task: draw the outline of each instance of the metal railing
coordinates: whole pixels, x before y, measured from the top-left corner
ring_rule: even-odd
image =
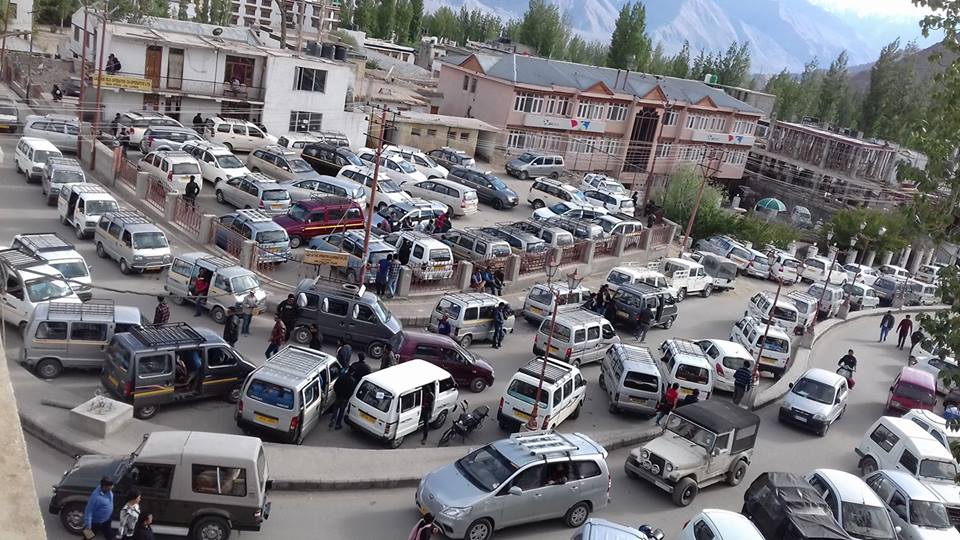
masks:
[[[485,268],[492,271],[501,270],[505,270],[509,256],[503,257],[490,257],[479,259],[472,261],[474,268],[484,269]]]
[[[119,178],[124,182],[135,189],[137,180],[138,170],[135,163],[126,159],[122,160],[120,168]]]
[[[211,237],[207,240],[219,247],[234,257],[239,258],[241,254],[243,244],[245,239],[242,235],[219,223],[214,222],[210,229]]]
[[[277,248],[265,248],[256,243],[253,249],[253,266],[257,272],[267,274],[276,273],[283,263],[303,266],[302,257],[291,251],[284,252]],[[304,269],[298,268],[297,275],[303,274]]]
[[[566,247],[562,249],[560,264],[568,264],[582,261],[583,254],[589,243],[587,240],[577,241],[573,246]]]
[[[195,234],[199,234],[202,217],[202,213],[195,202],[188,200],[182,195],[177,198],[174,216],[174,222]]]
[[[550,254],[550,250],[542,250],[544,251],[529,253],[530,252],[525,252],[520,255],[520,274],[526,274],[543,271]]]
[[[660,225],[655,225],[653,228],[649,229],[651,235],[650,247],[654,247],[666,245],[670,242],[672,231],[672,226],[667,224]]]
[[[264,87],[253,86],[242,83],[234,85],[229,81],[217,81],[164,76],[160,76],[155,79],[147,77],[143,73],[127,72],[116,72],[113,76],[145,80],[150,83],[153,91],[163,90],[167,91],[221,97],[243,101],[253,100],[262,101],[264,94]],[[109,75],[105,73],[103,88],[123,88],[125,83],[121,80],[117,80],[116,85],[112,82]],[[139,85],[135,85],[131,79],[129,87],[139,89]],[[96,75],[94,75],[92,84],[96,85]]]
[[[151,177],[146,196],[146,202],[153,205],[162,212],[164,211],[166,199],[167,190],[158,178],[154,177]]]
[[[618,240],[618,235],[611,235],[609,239],[601,240],[596,242],[594,255],[595,257],[602,256],[609,256],[614,254]]]
[[[646,245],[646,240],[650,233],[650,228],[646,228],[637,232],[626,234],[625,251],[641,249]]]

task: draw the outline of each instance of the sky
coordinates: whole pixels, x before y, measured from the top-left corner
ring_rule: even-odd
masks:
[[[927,10],[917,7],[909,0],[808,0],[812,3],[833,12],[853,12],[860,16],[875,15],[893,18],[909,18],[914,19],[924,14]]]

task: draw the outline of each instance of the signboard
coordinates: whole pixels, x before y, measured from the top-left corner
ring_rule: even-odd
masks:
[[[525,114],[523,122],[523,126],[551,129],[571,130],[598,133],[602,133],[606,131],[606,125],[603,121],[572,118],[568,118],[530,114]]]
[[[705,131],[693,131],[692,140],[698,142],[702,142],[718,144],[730,144],[748,146],[753,146],[755,141],[755,136],[720,133]]]
[[[325,265],[337,267],[348,267],[349,254],[341,252],[334,252],[312,249],[306,249],[304,253],[303,262],[307,264],[320,265]]]
[[[153,80],[137,77],[114,75],[105,74],[101,73],[99,78],[101,86],[109,88],[117,88],[129,90],[150,91],[153,89]]]

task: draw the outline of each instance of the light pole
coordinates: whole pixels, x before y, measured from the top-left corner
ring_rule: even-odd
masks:
[[[822,290],[819,298],[817,302],[817,312],[812,321],[810,330],[813,331],[816,325],[824,298],[831,279],[833,270],[836,265],[840,250],[834,243],[835,252],[830,264],[826,278],[822,286]],[[830,242],[833,237],[833,230],[828,230],[826,238],[829,251]],[[855,239],[851,246],[855,243]]]
[[[361,285],[365,283],[367,268],[369,264],[369,244],[372,225],[372,216],[376,209],[376,203],[378,188],[378,179],[384,139],[386,128],[386,119],[387,111],[384,109],[381,116],[381,122],[376,155],[370,189],[370,201],[368,207],[364,232],[363,252],[365,260],[360,269],[359,284]]]
[[[29,11],[28,13],[31,18],[31,30],[30,35],[28,59],[26,83],[26,99],[28,106],[30,103],[30,93],[32,82],[33,55],[34,45],[34,37],[36,29],[36,25],[34,15],[35,11]]]

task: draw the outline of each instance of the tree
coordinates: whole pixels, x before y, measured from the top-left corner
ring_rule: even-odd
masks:
[[[177,19],[183,21],[188,20],[188,7],[189,3],[188,0],[179,0],[178,4],[177,15]]]
[[[859,126],[860,103],[863,99],[861,94],[855,93],[849,86],[844,85],[837,105],[836,118],[836,123],[838,126],[855,129]]]
[[[777,96],[775,111],[776,116],[779,120],[786,121],[791,121],[795,119],[801,105],[799,101],[799,84],[785,68],[778,74],[770,79],[765,86],[764,91]]]
[[[458,30],[458,24],[456,15],[450,7],[446,6],[442,6],[433,13],[425,16],[423,25],[429,35],[457,41],[458,40],[462,41],[463,38],[456,35]]]
[[[688,40],[684,40],[681,50],[672,59],[669,75],[680,78],[685,78],[689,75],[690,69],[690,48]]]
[[[79,0],[38,0],[34,5],[38,13],[36,17],[37,22],[45,24],[54,24],[58,25],[61,33],[67,19],[81,6]],[[3,20],[3,16],[9,8],[10,2],[3,2],[3,13],[0,13],[0,20]]]
[[[681,167],[671,174],[663,198],[664,213],[667,218],[686,227],[696,202],[696,196],[703,178],[693,165]],[[691,235],[693,239],[705,238],[717,233],[731,233],[735,227],[735,218],[733,213],[724,211],[721,207],[724,195],[720,189],[708,184],[704,189],[697,215]]]
[[[846,51],[842,51],[838,57],[833,61],[823,78],[817,103],[817,116],[822,122],[833,123],[836,119],[839,105],[845,94],[848,74],[847,70],[848,56]]]
[[[718,53],[714,67],[719,83],[724,85],[737,86],[741,86],[749,71],[751,62],[748,43],[746,42],[740,43],[733,41],[724,54]]]
[[[870,84],[862,105],[862,128],[867,136],[880,138],[905,143],[911,136],[911,128],[914,124],[914,119],[921,115],[926,104],[927,91],[924,84],[916,78],[912,65],[903,58],[917,53],[916,44],[912,43],[901,50],[899,40],[895,40],[883,48],[879,58],[871,69]]]
[[[418,43],[422,34],[422,28],[424,16],[424,4],[423,0],[411,0],[410,4],[411,8],[411,18],[409,23],[407,32],[409,41],[414,43]]]
[[[209,20],[210,24],[213,24],[221,26],[225,25],[229,17],[228,6],[226,0],[209,0],[210,4],[210,13]]]
[[[574,35],[568,43],[564,54],[563,59],[571,62],[590,65],[603,65],[607,55],[607,45],[597,41],[586,42],[580,36]]]
[[[413,16],[411,4],[409,0],[397,0],[395,9],[394,26],[395,37],[398,42],[409,42],[409,36],[410,22]]]
[[[804,69],[800,76],[798,87],[798,94],[797,98],[798,108],[798,116],[802,116],[815,114],[817,100],[819,96],[822,79],[820,72],[818,59],[815,57],[804,65]]]
[[[556,58],[562,55],[571,32],[569,23],[561,13],[557,5],[549,4],[544,0],[530,0],[527,10],[524,14],[519,26],[518,33],[519,41],[531,47],[537,55],[548,58]]]
[[[209,23],[209,0],[197,0],[196,9],[194,20],[195,22],[204,23]]]
[[[646,73],[662,75],[669,75],[672,68],[672,57],[665,56],[662,43],[658,42],[652,51],[645,70]]]
[[[353,17],[354,23],[359,29],[371,34],[375,33],[375,26],[377,23],[377,6],[374,0],[357,0],[356,7],[353,13]]]
[[[644,5],[638,1],[634,3],[627,3],[622,6],[613,31],[607,58],[607,66],[612,68],[642,71],[646,69],[650,60],[651,50],[651,43],[649,38],[646,34],[646,14]]]
[[[396,4],[395,0],[380,0],[379,4],[376,8],[376,24],[374,32],[375,37],[383,39],[390,39],[394,31],[394,18],[396,14]]]

